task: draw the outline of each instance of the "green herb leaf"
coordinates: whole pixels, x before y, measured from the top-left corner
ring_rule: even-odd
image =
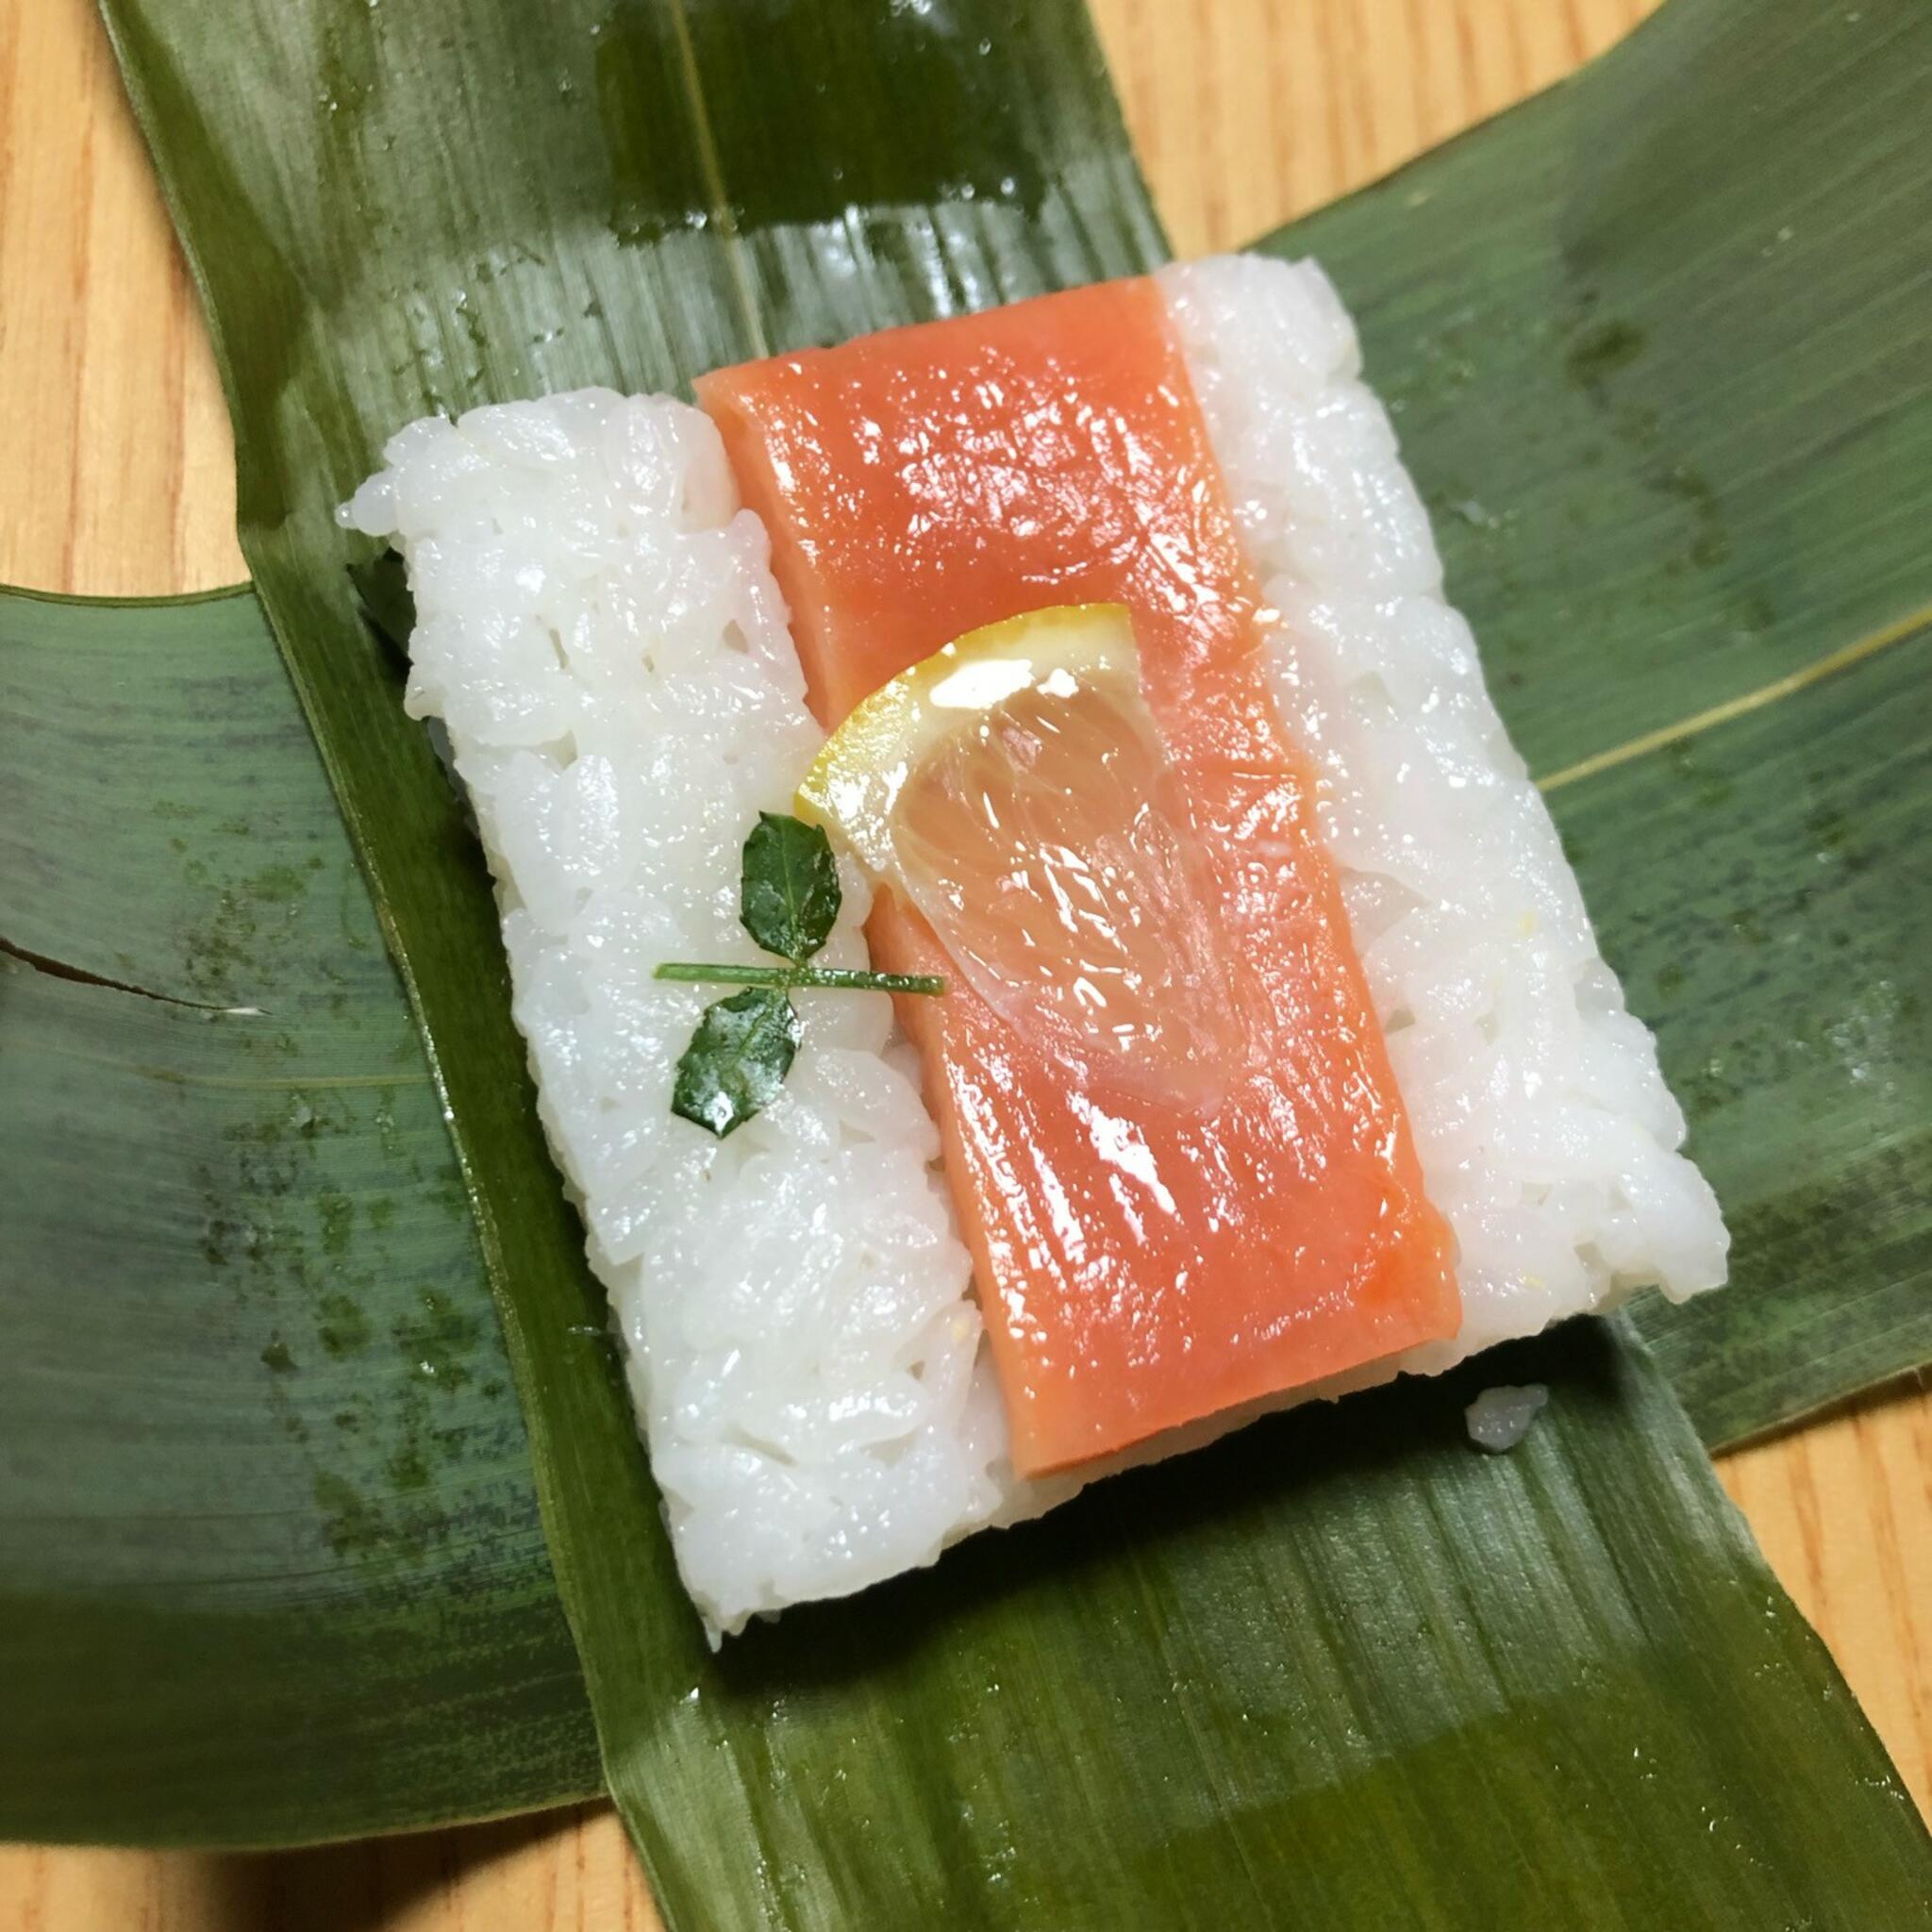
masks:
[[[783,991],[755,987],[709,1006],[677,1066],[672,1111],[723,1139],[774,1100],[791,1065],[802,1036],[800,1018]]]
[[[822,947],[832,930],[842,898],[830,842],[822,829],[787,815],[760,812],[758,824],[745,842],[742,858],[741,921],[756,941],[765,949],[800,964]]]
[[[739,984],[749,990],[710,1006],[677,1068],[672,1110],[722,1139],[774,1100],[792,1063],[801,1036],[800,1021],[786,993],[792,987],[933,993],[943,991],[943,981],[934,976],[878,974],[860,969],[817,969],[803,963],[824,945],[835,923],[842,897],[830,843],[823,830],[788,815],[761,812],[742,854],[741,920],[758,944],[792,962],[785,967],[660,963],[653,976],[666,982]]]

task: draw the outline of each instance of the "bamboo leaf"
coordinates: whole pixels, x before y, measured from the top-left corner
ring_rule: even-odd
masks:
[[[1289,1418],[1201,1457],[1099,1488],[1043,1525],[972,1542],[929,1574],[763,1629],[710,1658],[679,1598],[617,1376],[570,1341],[602,1316],[537,1133],[508,1015],[475,982],[496,935],[440,774],[386,691],[344,596],[344,549],[326,513],[391,426],[425,408],[593,380],[663,387],[712,361],[1139,265],[1158,247],[1084,25],[1071,7],[577,8],[466,0],[460,32],[408,10],[111,3],[122,56],[208,302],[240,431],[245,542],[435,1053],[521,1389],[558,1580],[582,1655],[608,1774],[675,1924],[1222,1924],[1276,1918],[1351,1924],[1908,1922],[1925,1901],[1924,1837],[1823,1653],[1761,1570],[1662,1381],[1621,1330],[1573,1329],[1449,1379]],[[1459,1412],[1487,1378],[1548,1386],[1552,1405],[1521,1450],[1487,1458],[1468,1447]],[[1679,0],[1652,36],[1709,39],[1746,9]],[[1670,70],[1696,86],[1716,58]]]
[[[525,1441],[433,1086],[330,794],[253,597],[103,607],[0,594],[0,1836],[282,1842],[521,1808],[596,1789],[595,1743],[541,1540]]]
[[[1610,959],[1648,1020],[1734,1235],[1731,1292],[1677,1309],[1650,1299],[1634,1311],[1708,1441],[1739,1440],[1932,1357],[1932,903],[1915,871],[1932,816],[1932,711],[1921,699],[1932,658],[1932,376],[1922,317],[1932,276],[1932,172],[1921,125],[1932,25],[1923,8],[1679,3],[1585,75],[1261,246],[1321,257],[1363,321],[1365,354],[1433,513],[1454,596],[1471,617],[1511,735],[1543,781]]]

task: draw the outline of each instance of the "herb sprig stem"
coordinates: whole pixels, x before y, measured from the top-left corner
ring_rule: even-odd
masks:
[[[946,984],[941,976],[798,965],[780,967],[714,963],[668,962],[656,967],[653,977],[661,982],[732,985],[791,989],[831,989],[928,995],[942,994]]]
[[[808,962],[831,936],[842,900],[836,861],[824,828],[786,815],[761,812],[741,851],[740,921],[759,947],[787,962],[774,966],[691,962],[662,962],[653,972],[658,982],[733,985],[742,990],[708,1005],[675,1069],[672,1111],[722,1140],[777,1098],[803,1039],[803,1023],[789,995],[794,991],[815,989],[939,994],[946,989],[939,976],[810,966]]]

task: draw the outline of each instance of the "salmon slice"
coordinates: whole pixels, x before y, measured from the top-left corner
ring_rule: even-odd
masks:
[[[1267,687],[1253,585],[1199,408],[1157,288],[1126,280],[719,372],[698,384],[749,506],[764,519],[815,712],[829,730],[884,683],[968,631],[1048,607],[1120,604],[1130,613],[1139,684],[1058,714],[1040,696],[988,738],[999,755],[908,784],[894,811],[918,814],[919,877],[880,891],[867,936],[880,968],[948,974],[943,997],[901,1000],[901,1022],[918,1046],[1009,1418],[1015,1466],[1024,1475],[1066,1468],[1457,1331],[1460,1318],[1446,1226],[1430,1205],[1314,810],[1314,775],[1286,732]],[[1046,1008],[1026,974],[1097,986],[1108,965],[1160,991],[1125,1028],[1069,998]],[[1075,906],[1062,888],[1076,874],[1091,901]]]

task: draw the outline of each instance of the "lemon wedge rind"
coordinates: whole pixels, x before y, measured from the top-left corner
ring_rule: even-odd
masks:
[[[872,873],[889,877],[893,871],[891,825],[895,804],[908,777],[933,750],[1022,691],[1037,688],[1052,695],[1062,683],[1069,695],[1082,680],[1137,665],[1130,613],[1119,604],[1097,603],[1052,607],[1027,612],[971,631],[900,673],[858,705],[826,741],[795,793],[796,814],[842,841]]]

